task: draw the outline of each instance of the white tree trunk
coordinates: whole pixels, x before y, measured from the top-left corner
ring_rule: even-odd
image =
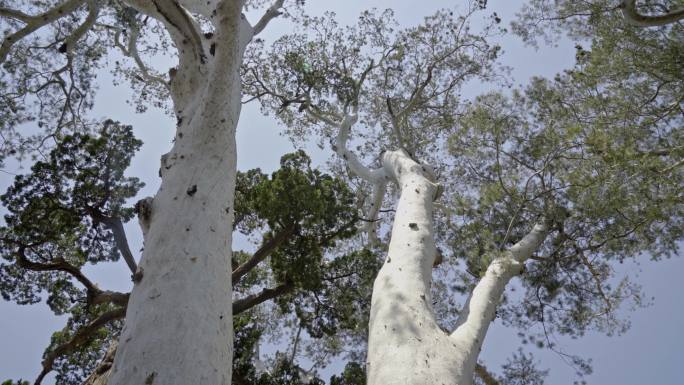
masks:
[[[239,69],[244,49],[254,32],[241,14],[242,2],[223,2],[211,16],[215,29],[214,37],[193,43],[186,31],[199,31],[183,11],[178,12],[177,3],[155,0],[156,9],[143,8],[165,21],[179,51],[179,67],[170,87],[179,124],[172,151],[162,157],[161,174],[163,183],[142,219],[145,234],[144,251],[128,306],[126,318],[109,383],[113,385],[152,384],[230,384],[232,363],[232,301],[230,261],[234,190],[236,174],[236,155],[235,132],[241,107]]]
[[[439,327],[432,306],[430,292],[432,268],[436,253],[432,222],[433,202],[437,187],[429,168],[414,161],[404,151],[386,152],[383,158],[383,169],[400,187],[400,197],[396,211],[387,258],[374,283],[369,330],[368,385],[414,384],[419,385],[467,385],[472,383],[476,363],[487,330],[508,280],[521,271],[522,263],[540,244],[546,233],[546,226],[538,226],[520,242],[494,259],[472,293],[460,315],[457,328],[451,335]]]

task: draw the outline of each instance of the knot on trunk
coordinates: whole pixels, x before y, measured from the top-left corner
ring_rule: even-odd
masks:
[[[137,214],[139,223],[141,227],[143,233],[143,237],[145,237],[149,228],[151,220],[153,199],[152,197],[146,197],[135,204],[134,208],[134,212]]]

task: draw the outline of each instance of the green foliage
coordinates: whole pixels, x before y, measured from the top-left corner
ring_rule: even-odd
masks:
[[[95,134],[78,133],[63,137],[45,159],[34,163],[29,174],[16,176],[14,184],[0,198],[8,213],[5,217],[5,225],[0,230],[0,252],[4,261],[0,266],[0,292],[5,300],[12,300],[19,304],[32,304],[44,299],[55,314],[66,314],[70,316],[64,329],[54,333],[43,358],[44,372],[55,369],[58,384],[80,384],[85,376],[92,371],[121,327],[114,321],[123,315],[123,311],[99,296],[101,290],[84,276],[80,269],[85,265],[118,260],[120,256],[111,229],[103,223],[103,218],[117,218],[123,221],[130,220],[133,215],[132,208],[126,206],[126,201],[135,196],[143,184],[136,179],[123,175],[132,156],[142,143],[133,136],[131,127],[105,120]],[[105,322],[91,325],[97,318],[109,314],[118,314]],[[79,331],[89,329],[87,336]]]
[[[528,264],[522,278],[523,292],[510,293],[496,314],[504,324],[520,328],[523,342],[557,350],[544,334],[560,333],[577,337],[589,330],[597,330],[610,334],[623,332],[630,324],[617,312],[623,302],[632,308],[647,304],[638,285],[616,274],[615,264],[645,256],[656,259],[678,255],[684,233],[684,202],[682,195],[684,146],[683,118],[679,107],[684,90],[684,63],[680,60],[684,30],[678,23],[660,28],[637,28],[627,25],[621,15],[613,10],[583,9],[593,15],[587,19],[577,16],[581,7],[604,7],[608,2],[546,2],[546,14],[568,13],[556,26],[574,36],[591,37],[591,46],[587,48],[584,41],[576,46],[577,65],[552,79],[534,79],[527,88],[507,96],[497,92],[480,96],[459,121],[460,128],[450,141],[451,152],[455,155],[454,177],[464,183],[450,199],[459,218],[458,225],[452,224],[458,242],[451,242],[455,255],[463,256],[475,275],[482,271],[488,257],[521,238],[536,221],[547,218],[553,223],[552,232],[544,246]],[[538,1],[521,15],[520,23],[538,20],[542,8]],[[569,357],[580,374],[587,374],[592,370],[588,363],[576,357]],[[535,337],[534,325],[542,325],[544,329]]]
[[[471,33],[469,20],[478,7],[472,6],[467,15],[459,17],[445,10],[428,17],[417,27],[398,30],[391,10],[362,12],[355,26],[342,27],[337,24],[334,14],[328,13],[321,17],[304,17],[297,32],[277,39],[268,51],[261,45],[252,46],[246,54],[242,77],[244,92],[260,100],[264,113],[273,114],[284,123],[292,138],[302,140],[315,133],[328,140],[338,134],[307,113],[311,111],[336,121],[353,108],[357,108],[363,129],[355,132],[363,136],[364,152],[376,156],[385,147],[396,147],[404,144],[428,158],[436,148],[437,138],[453,125],[453,113],[459,106],[458,90],[466,81],[477,78],[490,79],[499,76],[495,63],[501,47],[488,43],[487,37],[500,31],[493,21],[477,33]],[[391,129],[394,120],[398,129]],[[430,126],[431,130],[419,129]]]
[[[364,366],[356,362],[349,362],[345,367],[342,373],[338,376],[332,376],[330,381],[330,385],[362,385],[366,384],[366,371]]]
[[[16,381],[8,380],[2,382],[2,385],[28,385],[30,384],[29,381],[25,381],[20,379],[21,380]]]
[[[340,351],[339,343],[331,341],[343,339],[348,334],[354,338],[365,338],[373,279],[381,264],[377,255],[369,250],[348,251],[344,244],[356,234],[359,215],[355,206],[355,197],[342,180],[311,168],[309,157],[301,151],[283,156],[280,169],[268,176],[257,170],[238,173],[236,193],[236,229],[247,235],[263,230],[263,245],[283,234],[290,234],[271,251],[267,264],[259,264],[235,285],[234,290],[243,297],[259,291],[264,287],[285,287],[284,291],[275,300],[275,313],[266,317],[272,326],[253,329],[255,339],[272,329],[279,330],[301,327],[306,331],[306,338],[313,338],[312,345],[318,339],[328,341],[320,343],[332,346],[335,355]],[[234,267],[248,260],[252,254],[238,251],[234,256]],[[278,361],[277,366],[282,373],[290,373],[292,362],[286,365]],[[240,369],[247,379],[250,374],[250,366],[241,364]]]
[[[509,385],[543,385],[544,381],[548,374],[548,370],[541,370],[536,367],[532,354],[525,354],[522,350],[518,350],[518,352],[514,353],[512,358],[509,358],[503,366],[503,379],[502,384]]]
[[[260,375],[254,384],[259,385],[304,385],[308,384],[313,385],[323,385],[326,383],[315,376],[306,374],[301,368],[293,364],[291,361],[284,357],[281,356],[276,358],[276,361],[272,371]]]
[[[132,208],[125,207],[126,200],[134,196],[142,185],[137,179],[124,176],[124,171],[141,142],[133,137],[131,127],[106,120],[97,135],[77,134],[64,137],[45,159],[34,164],[30,174],[17,176],[14,183],[0,199],[9,213],[4,217],[6,225],[0,228],[0,253],[6,262],[0,265],[0,292],[5,299],[27,304],[40,301],[43,289],[48,292],[47,302],[56,314],[66,313],[71,305],[82,299],[84,293],[72,283],[76,277],[67,270],[74,272],[85,264],[119,260],[119,256],[111,231],[97,219],[103,216],[119,218],[125,222],[133,216]],[[63,269],[42,268],[51,265],[61,265]]]
[[[85,328],[99,316],[114,309],[112,306],[100,306],[88,307],[81,305],[76,305],[69,310],[71,315],[65,327],[61,330],[53,333],[50,343],[45,352],[43,358],[53,361],[52,368],[56,373],[55,379],[57,384],[64,385],[80,385],[87,376],[94,371],[111,343],[117,339],[122,326],[122,321],[113,322],[96,329],[92,334],[82,340],[78,337],[78,333]],[[75,341],[80,343],[68,352],[63,351],[63,346],[68,346]]]

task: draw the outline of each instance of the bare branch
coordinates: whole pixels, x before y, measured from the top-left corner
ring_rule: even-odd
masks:
[[[641,15],[637,9],[636,0],[623,0],[620,6],[623,16],[629,24],[639,27],[648,27],[661,26],[677,22],[684,19],[684,6],[661,15]]]
[[[456,322],[456,328],[451,336],[467,346],[468,351],[479,351],[489,326],[494,318],[501,297],[510,279],[521,272],[523,264],[542,243],[548,232],[548,223],[546,221],[540,224],[536,224],[532,230],[520,241],[514,245],[506,252],[500,253],[489,265],[484,275],[472,290]]]
[[[284,0],[276,0],[273,4],[265,13],[255,25],[253,28],[253,36],[255,36],[262,32],[271,20],[281,15],[283,13],[279,10],[283,7]]]
[[[537,248],[542,244],[548,233],[549,227],[548,223],[544,222],[535,225],[531,231],[518,242],[512,246],[511,246],[509,250],[512,256],[516,261],[523,262],[528,259]]]
[[[129,246],[123,224],[119,218],[106,216],[95,210],[90,210],[89,214],[93,217],[94,220],[103,224],[109,228],[112,232],[118,249],[128,266],[131,272],[135,274],[137,270],[137,265]]]
[[[162,84],[165,88],[169,88],[168,84],[164,78],[151,74],[148,68],[145,64],[140,57],[139,52],[137,46],[137,42],[140,30],[137,24],[133,26],[132,25],[129,39],[128,46],[127,50],[122,50],[126,56],[130,57],[134,60],[140,71],[144,79],[150,82],[156,82]]]
[[[233,302],[233,315],[239,314],[259,304],[283,294],[284,294],[294,289],[294,284],[290,282],[287,282],[272,289],[266,288],[257,294],[253,294],[237,300]]]
[[[97,0],[87,0],[88,6],[88,14],[86,18],[83,23],[76,28],[72,33],[65,41],[63,46],[65,51],[70,57],[74,49],[77,45],[77,42],[93,27],[98,17],[101,6]]]
[[[490,324],[493,320],[502,295],[507,284],[513,276],[519,274],[523,265],[505,253],[501,253],[489,265],[484,275],[471,291],[457,320],[455,330],[451,333],[451,337],[458,341],[466,351],[478,352],[481,347]],[[476,361],[477,354],[471,358]]]
[[[59,346],[53,350],[47,353],[42,363],[43,368],[36,380],[34,384],[39,385],[47,374],[52,371],[54,363],[57,358],[74,350],[90,340],[91,337],[100,329],[110,322],[124,317],[126,312],[126,308],[121,308],[109,311],[102,314],[87,325],[77,331],[69,341]]]
[[[84,0],[67,0],[59,5],[39,15],[33,16],[26,15],[14,10],[3,9],[3,14],[9,15],[13,15],[13,18],[20,17],[24,17],[27,23],[23,28],[5,37],[0,47],[0,63],[5,62],[10,50],[15,43],[44,26],[72,13],[86,1]]]
[[[371,169],[363,165],[359,160],[355,154],[347,149],[347,141],[348,141],[352,125],[358,120],[358,115],[354,112],[350,114],[347,114],[342,121],[338,124],[339,130],[333,150],[341,157],[355,174],[368,181],[375,184],[387,179],[387,174],[383,168]]]
[[[381,208],[383,199],[387,186],[387,181],[382,181],[373,185],[373,193],[369,211],[367,215],[368,219],[366,226],[366,231],[368,235],[368,240],[370,245],[378,245],[377,228],[377,218]]]
[[[56,259],[49,263],[39,263],[30,261],[25,255],[26,247],[21,245],[15,255],[17,265],[22,268],[33,271],[41,272],[54,271],[60,271],[69,274],[81,283],[86,288],[88,299],[88,303],[95,304],[109,302],[121,305],[127,303],[128,298],[128,294],[101,290],[76,267],[67,262],[61,258]]]
[[[250,258],[235,269],[232,273],[232,284],[234,285],[239,282],[240,279],[257,265],[266,258],[279,246],[289,238],[295,232],[295,226],[292,225],[282,230],[273,237],[264,243]]]
[[[28,24],[36,19],[32,16],[18,10],[8,8],[0,7],[0,17],[6,17],[14,19]]]
[[[478,363],[475,368],[475,374],[483,381],[485,385],[500,385],[500,383],[488,370],[485,366]]]
[[[403,139],[403,135],[401,134],[400,123],[398,117],[395,113],[392,105],[391,98],[387,95],[386,100],[387,108],[394,135],[396,138],[400,149],[404,150],[408,153],[406,146]]]

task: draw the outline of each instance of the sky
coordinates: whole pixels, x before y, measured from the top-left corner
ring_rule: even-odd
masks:
[[[684,261],[681,257],[652,263],[643,257],[642,265],[626,262],[619,271],[637,277],[646,294],[655,297],[650,307],[630,313],[631,327],[625,335],[612,337],[591,333],[579,339],[558,339],[559,348],[593,360],[594,374],[587,378],[589,384],[641,385],[646,383],[681,384],[682,346],[684,342],[684,301],[681,294],[684,288],[680,275],[684,268]],[[32,381],[39,372],[41,357],[52,333],[64,326],[65,318],[54,316],[43,303],[31,306],[20,306],[0,300],[0,380],[22,378]],[[108,117],[134,126],[136,136],[145,142],[141,151],[135,157],[127,175],[139,177],[147,184],[139,196],[153,196],[158,186],[159,157],[170,149],[175,121],[152,107],[146,114],[137,114],[126,102],[130,92],[124,87],[113,87],[111,75],[103,71],[99,81],[100,92],[93,111],[93,117]],[[277,168],[280,156],[294,149],[289,140],[281,135],[282,129],[272,118],[263,116],[255,103],[243,107],[238,129],[238,168],[243,170],[259,167],[268,172]],[[305,8],[309,14],[320,14],[327,10],[335,11],[341,24],[353,23],[361,11],[370,7],[381,9],[393,8],[397,19],[402,26],[413,26],[438,9],[460,7],[464,9],[464,0],[393,0],[354,0],[336,1],[308,0]],[[531,76],[551,76],[573,64],[575,52],[570,43],[561,41],[557,47],[540,47],[539,51],[525,46],[515,36],[506,36],[500,40],[504,51],[502,62],[512,68],[512,76],[516,84],[526,84]],[[492,370],[499,371],[501,365],[518,347],[520,343],[515,331],[495,323],[486,338],[481,356],[482,361]],[[88,267],[86,273],[104,289],[130,291],[130,274],[122,261],[97,268]],[[546,384],[572,384],[575,379],[574,372],[556,353],[532,348],[540,367],[550,371]],[[496,12],[506,24],[511,21],[522,1],[489,0],[486,13]],[[269,40],[288,32],[291,26],[287,21],[275,19],[262,36]],[[141,236],[137,224],[128,224],[126,229],[134,251],[140,248]],[[323,164],[331,154],[312,145],[306,148],[316,163]],[[464,97],[472,97],[484,91],[483,85],[471,84],[464,91]],[[13,181],[9,174],[0,174],[0,192]],[[165,71],[171,64],[160,63],[160,69]],[[248,15],[249,20],[255,20],[255,15]],[[235,248],[246,247],[236,243]],[[13,172],[26,172],[19,168]]]

